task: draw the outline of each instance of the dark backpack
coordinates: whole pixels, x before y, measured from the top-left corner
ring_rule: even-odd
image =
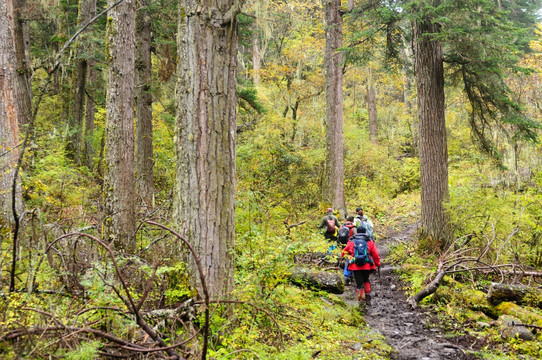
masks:
[[[348,226],[344,225],[339,229],[338,234],[338,241],[342,244],[346,245],[350,237],[350,229]]]
[[[373,265],[373,261],[369,254],[368,247],[368,242],[370,239],[364,235],[362,236],[356,236],[352,239],[354,242],[354,261],[356,265],[361,266],[367,264]]]
[[[333,218],[329,218],[328,216],[327,221],[327,233],[332,234],[336,233],[335,232],[335,220]]]

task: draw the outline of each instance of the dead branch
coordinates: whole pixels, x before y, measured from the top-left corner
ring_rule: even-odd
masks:
[[[91,239],[103,247],[109,255],[118,278],[126,295],[126,298],[121,296],[120,292],[113,287],[113,289],[126,306],[130,312],[135,316],[136,322],[144,332],[148,334],[151,338],[161,346],[168,355],[174,359],[182,359],[173,349],[169,347],[159,335],[146,323],[142,317],[138,307],[134,302],[126,282],[119,267],[114,253],[112,249],[100,239],[92,235],[84,233],[71,233],[60,236],[48,245],[44,252],[44,256],[54,244],[64,238],[75,236],[78,236]]]
[[[203,339],[204,341],[202,351],[202,360],[206,360],[208,346],[210,313],[209,310],[209,294],[207,285],[201,262],[194,248],[182,235],[178,233],[174,230],[164,225],[154,222],[155,221],[146,220],[145,223],[156,226],[168,231],[175,236],[184,243],[188,247],[195,262],[197,267],[202,288],[204,301],[205,302],[204,317],[205,317],[203,331]]]

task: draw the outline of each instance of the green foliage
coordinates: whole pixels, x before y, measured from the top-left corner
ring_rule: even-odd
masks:
[[[98,341],[93,341],[89,342],[84,342],[80,344],[77,348],[71,351],[65,353],[65,359],[72,360],[76,360],[99,359],[99,351],[102,344]]]

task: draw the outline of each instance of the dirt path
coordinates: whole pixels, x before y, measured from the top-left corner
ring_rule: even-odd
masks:
[[[423,310],[412,310],[407,306],[405,293],[401,289],[401,283],[393,268],[386,260],[389,249],[395,241],[410,239],[415,230],[415,226],[411,226],[397,234],[392,234],[376,242],[382,261],[380,278],[375,274],[371,276],[372,290],[372,300],[365,310],[365,319],[372,329],[378,331],[386,337],[387,341],[396,351],[393,359],[399,360],[416,359],[426,360],[437,359],[453,359],[457,360],[470,359],[476,359],[473,355],[467,354],[465,350],[472,341],[461,337],[449,337],[438,327],[429,327],[425,324],[430,323],[431,314]],[[355,297],[355,284],[345,287],[345,292],[342,296],[347,303],[353,306],[358,306]]]

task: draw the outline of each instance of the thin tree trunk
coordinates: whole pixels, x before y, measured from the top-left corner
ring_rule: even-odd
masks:
[[[124,0],[121,4],[111,10],[108,15],[107,42],[108,75],[105,143],[105,168],[104,181],[106,228],[106,235],[109,241],[113,241],[117,249],[133,252],[135,248],[134,173],[134,83],[135,29],[135,7],[134,0]],[[112,5],[117,1],[109,0],[108,6]]]
[[[78,164],[83,164],[85,161],[83,153],[83,149],[86,145],[86,138],[83,145],[83,134],[86,116],[85,111],[85,106],[87,98],[86,93],[89,71],[89,64],[86,58],[89,51],[90,44],[88,43],[86,34],[82,34],[75,45],[76,47],[76,63],[75,70],[72,77],[72,92],[71,111],[68,111],[68,132],[66,148],[68,155]],[[79,0],[78,26],[85,24],[96,14],[96,0]]]
[[[258,32],[254,31],[252,42],[253,72],[253,82],[255,86],[260,85],[261,81],[261,75],[260,77],[261,69],[261,56],[259,36]]]
[[[89,171],[93,169],[93,160],[95,151],[92,142],[94,130],[95,112],[95,105],[94,98],[90,98],[87,94],[86,99],[86,110],[84,132],[84,141],[83,158],[84,164],[88,167]],[[87,92],[95,93],[90,90],[94,88],[96,80],[96,76],[95,63],[93,60],[88,60],[88,69]]]
[[[377,111],[376,101],[376,97],[374,85],[373,75],[372,73],[373,71],[370,67],[369,72],[369,78],[367,82],[367,101],[369,117],[369,137],[371,142],[375,143],[377,142],[378,134]]]
[[[30,120],[32,109],[32,93],[30,81],[31,74],[30,51],[30,46],[29,27],[24,18],[26,7],[26,0],[15,0],[13,3],[15,7],[14,10],[15,19],[14,24],[14,33],[16,60],[17,62],[18,94],[17,99],[19,106],[19,127],[24,129]]]
[[[339,13],[341,2],[340,0],[323,0],[324,4],[326,37],[325,62],[326,78],[326,134],[327,156],[327,192],[326,190],[327,201],[331,202],[332,206],[342,213],[346,213],[346,209],[344,193],[343,128],[343,77],[342,68],[343,56],[339,50],[342,46],[342,19]]]
[[[17,100],[18,90],[17,63],[14,42],[14,34],[15,22],[13,4],[12,0],[0,1],[0,212],[0,229],[5,225],[11,226],[15,223],[13,211],[12,191],[14,171],[19,155],[18,140],[20,114],[19,104]],[[16,188],[15,198],[16,202],[15,207],[19,207],[21,200],[20,188]]]
[[[401,49],[401,57],[404,63],[403,70],[404,81],[403,96],[403,100],[406,112],[410,116],[413,112],[413,107],[410,101],[409,97],[412,87],[412,71],[410,63],[411,63],[412,56],[411,52],[408,52],[408,47]],[[412,143],[411,147],[412,157],[417,157],[419,152],[418,150],[419,136],[418,120],[416,116],[412,116],[412,123],[409,122],[409,127],[411,135]]]
[[[93,169],[93,161],[95,150],[92,142],[94,130],[95,110],[95,91],[97,76],[97,72],[95,68],[95,62],[92,58],[87,61],[87,84],[85,92],[85,98],[86,108],[84,128],[83,132],[84,144],[82,157],[85,165],[91,170]],[[89,0],[89,9],[90,17],[93,18],[96,14],[96,0]]]
[[[448,240],[450,234],[449,219],[446,213],[444,205],[449,201],[447,154],[447,139],[445,121],[443,59],[441,43],[432,34],[439,33],[439,27],[428,18],[413,22],[413,39],[415,59],[415,71],[417,82],[419,129],[420,143],[421,201],[422,232],[436,241],[444,241],[443,247]]]
[[[135,170],[136,186],[138,201],[147,206],[152,206],[153,202],[154,186],[153,174],[152,109],[151,80],[151,35],[152,25],[148,7],[142,4],[137,13],[136,18],[136,116]]]
[[[177,174],[174,195],[174,218],[179,229],[184,229],[186,236],[199,254],[212,298],[224,296],[233,288],[233,275],[235,163],[236,99],[237,32],[238,26],[236,17],[241,2],[230,0],[210,1],[183,0],[179,23],[178,50],[180,57],[178,73],[179,102],[176,129]],[[197,274],[196,263],[190,258],[189,263],[193,274]],[[197,287],[197,276],[193,275],[193,282]],[[209,9],[208,13],[198,9]]]

